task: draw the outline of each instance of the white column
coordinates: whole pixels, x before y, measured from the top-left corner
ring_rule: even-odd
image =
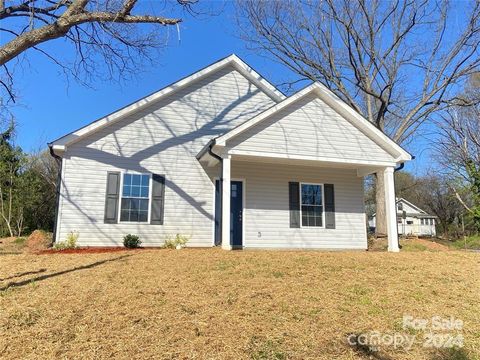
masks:
[[[231,159],[228,155],[223,158],[222,167],[222,233],[222,249],[227,250],[231,250],[232,246],[230,240],[230,211],[231,189]]]
[[[383,172],[385,189],[386,220],[387,225],[388,251],[393,252],[399,252],[398,241],[396,201],[395,197],[394,180],[394,167],[386,167]]]

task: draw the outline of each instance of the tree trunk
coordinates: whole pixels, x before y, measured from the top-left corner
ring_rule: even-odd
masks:
[[[385,195],[385,187],[383,173],[379,172],[375,174],[376,180],[376,236],[386,236],[387,232],[386,212]]]

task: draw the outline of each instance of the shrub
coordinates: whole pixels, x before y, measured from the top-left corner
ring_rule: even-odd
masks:
[[[125,247],[131,249],[135,248],[139,248],[141,244],[140,238],[137,235],[129,234],[123,238],[123,243]]]
[[[462,238],[458,239],[451,243],[451,246],[457,249],[465,249],[480,250],[480,235],[473,235],[471,236],[470,236],[465,239]]]
[[[67,234],[67,238],[65,241],[56,243],[54,246],[54,249],[59,250],[69,249],[73,249],[77,248],[77,242],[79,235],[80,234],[76,231],[72,231]]]
[[[189,237],[184,235],[176,234],[175,237],[168,235],[165,240],[163,248],[164,247],[165,248],[176,249],[178,245],[179,246],[183,248],[189,240]]]
[[[26,237],[17,237],[14,241],[15,244],[21,246],[23,246],[25,243],[27,239]]]

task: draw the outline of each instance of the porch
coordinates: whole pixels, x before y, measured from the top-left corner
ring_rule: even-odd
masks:
[[[378,173],[385,177],[385,193],[387,201],[387,212],[389,251],[399,251],[395,209],[395,199],[393,181],[394,164],[380,166],[369,163],[355,163],[347,161],[322,161],[309,159],[285,158],[247,154],[232,153],[224,154],[217,158],[215,152],[207,149],[197,157],[211,177],[216,180],[215,213],[215,243],[227,251],[236,248],[316,249],[335,250],[353,249],[362,250],[367,249],[366,221],[363,194],[363,177],[372,173]],[[297,192],[297,206],[292,205],[292,195]],[[307,191],[319,193],[316,195],[305,195]]]

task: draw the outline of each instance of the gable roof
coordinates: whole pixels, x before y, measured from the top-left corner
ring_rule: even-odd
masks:
[[[417,206],[407,200],[403,198],[399,198],[398,200],[397,198],[396,204],[402,202],[406,204],[414,209],[415,209],[420,213],[426,214],[428,213]]]
[[[419,212],[417,213],[407,213],[407,216],[416,216],[432,218],[437,218],[437,216],[433,215],[430,214],[425,211],[407,200],[403,198],[396,198],[396,205],[397,205],[401,202],[402,202],[415,209]],[[373,213],[371,217],[373,218],[376,217],[376,213]],[[400,212],[397,206],[397,214],[401,213]]]
[[[67,146],[74,142],[91,134],[102,128],[118,121],[126,116],[130,115],[155,102],[172,94],[185,87],[222,69],[227,66],[231,65],[244,76],[277,103],[285,99],[285,95],[269,82],[260,75],[237,56],[232,54],[188,76],[165,87],[149,95],[95,121],[87,125],[57,139],[47,144],[53,151],[58,150],[62,151]]]
[[[227,141],[233,138],[270,117],[272,115],[279,112],[283,109],[310,94],[314,94],[323,101],[344,118],[355,126],[363,133],[380,146],[395,157],[396,162],[403,162],[413,159],[410,154],[373,124],[348,105],[322,84],[315,82],[302,90],[294,94],[249,120],[226,133],[214,139],[215,144],[221,146],[225,146]]]

